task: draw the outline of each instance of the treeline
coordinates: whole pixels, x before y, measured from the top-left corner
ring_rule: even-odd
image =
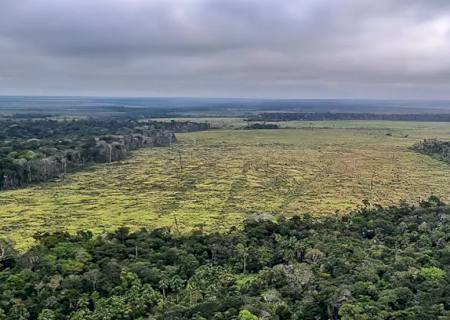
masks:
[[[93,163],[103,163],[117,161],[123,159],[133,150],[144,147],[159,146],[166,146],[176,141],[175,132],[181,132],[205,130],[210,127],[205,123],[183,122],[168,122],[121,120],[66,120],[62,121],[50,120],[27,120],[7,119],[0,122],[0,190],[21,187],[29,184],[48,180]]]
[[[93,236],[89,231],[71,235],[63,233],[36,235],[37,244],[22,254],[15,252],[11,244],[3,240],[0,249],[0,319],[16,320],[37,319],[41,320],[66,319],[76,320],[133,319],[161,319],[180,320],[184,319],[245,320],[324,319],[363,320],[442,320],[450,318],[450,208],[433,197],[417,206],[403,205],[398,207],[384,208],[369,205],[354,214],[315,218],[305,215],[275,221],[264,219],[247,220],[242,230],[235,228],[224,234],[206,234],[199,230],[187,235],[179,235],[166,228],[131,233],[125,227],[105,236]]]
[[[279,129],[279,127],[277,124],[267,123],[263,122],[263,123],[256,122],[258,123],[252,123],[249,121],[248,120],[247,126],[242,129],[246,130],[265,129]]]
[[[291,121],[295,120],[302,121],[314,121],[337,120],[379,120],[402,121],[425,121],[446,122],[450,122],[450,113],[439,114],[435,113],[400,114],[372,113],[334,113],[330,112],[320,113],[300,113],[294,112],[290,113],[276,112],[272,112],[268,113],[260,113],[254,117],[250,117],[249,120],[254,121]]]
[[[450,141],[442,141],[435,139],[425,139],[424,141],[417,143],[411,147],[414,151],[431,156],[435,157],[439,159],[450,163]]]

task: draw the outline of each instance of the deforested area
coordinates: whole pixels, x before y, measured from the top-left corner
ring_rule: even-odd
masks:
[[[450,320],[450,0],[0,0],[0,320]]]
[[[14,118],[10,119],[0,120],[0,190],[11,189],[25,186],[33,183],[47,181],[53,178],[63,177],[69,172],[78,170],[94,163],[109,163],[125,159],[131,151],[145,147],[167,146],[176,142],[175,132],[186,131],[206,130],[208,125],[189,122],[172,122],[168,123],[152,121],[141,122],[133,120],[83,120],[79,119],[69,120],[26,120]]]
[[[250,130],[217,129],[206,131],[176,133],[177,141],[169,146],[134,150],[127,158],[116,162],[95,164],[84,170],[68,174],[62,178],[15,190],[0,191],[1,221],[0,229],[3,235],[15,241],[18,248],[24,249],[33,243],[33,235],[44,230],[51,232],[67,230],[74,232],[81,229],[100,234],[125,226],[137,231],[141,227],[172,227],[184,233],[201,226],[206,230],[227,230],[231,227],[240,225],[245,218],[254,214],[266,214],[289,217],[302,212],[312,213],[316,216],[345,214],[361,206],[365,200],[386,206],[399,204],[402,200],[414,203],[436,194],[444,201],[450,201],[450,166],[444,162],[411,150],[411,146],[430,136],[445,138],[448,134],[445,126],[435,123],[338,122],[316,123],[311,128],[310,124],[286,123],[287,127],[299,127],[296,129]]]

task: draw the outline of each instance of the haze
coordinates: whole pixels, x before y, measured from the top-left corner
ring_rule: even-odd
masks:
[[[0,94],[25,95],[201,96],[220,97],[293,98],[369,98],[450,99],[450,1],[388,0],[287,0],[283,1],[271,0],[65,0],[0,0]]]

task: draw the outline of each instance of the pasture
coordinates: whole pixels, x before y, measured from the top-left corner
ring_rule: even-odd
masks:
[[[137,151],[126,161],[96,166],[68,176],[64,179],[23,189],[0,192],[0,237],[12,238],[22,250],[33,242],[35,232],[65,230],[72,232],[86,228],[98,233],[124,226],[132,228],[169,226],[175,232],[184,232],[199,228],[216,231],[223,231],[240,224],[247,216],[267,212],[277,217],[309,212],[315,214],[343,214],[361,206],[364,200],[386,206],[404,201],[415,202],[434,194],[450,202],[450,165],[427,156],[414,153],[407,148],[421,139],[434,137],[444,139],[450,139],[450,125],[443,123],[371,121],[324,121],[320,122],[283,122],[280,130],[223,130],[178,134],[179,143],[168,148],[150,148]]]

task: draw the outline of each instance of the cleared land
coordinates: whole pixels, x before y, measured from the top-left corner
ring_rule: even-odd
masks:
[[[33,233],[45,231],[90,229],[98,233],[125,225],[133,228],[167,226],[182,232],[197,228],[224,230],[239,223],[249,214],[269,212],[279,216],[305,212],[324,214],[347,211],[362,205],[362,199],[385,205],[397,204],[402,200],[414,202],[433,194],[450,201],[450,165],[411,151],[407,148],[422,138],[450,139],[450,126],[444,123],[347,121],[327,122],[286,122],[282,125],[295,129],[272,130],[228,130],[178,134],[179,144],[170,148],[144,149],[136,152],[126,161],[109,165],[99,165],[87,171],[72,174],[63,181],[52,182],[25,189],[0,192],[0,236],[12,237],[21,249],[31,244]]]

